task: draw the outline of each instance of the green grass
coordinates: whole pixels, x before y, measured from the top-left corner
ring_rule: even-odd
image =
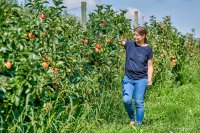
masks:
[[[18,116],[13,114],[13,117],[7,126],[1,126],[2,120],[0,118],[0,132],[15,132],[19,133],[27,131],[27,132],[31,132],[46,133],[51,132],[72,133],[70,132],[79,133],[130,133],[134,132],[143,133],[166,133],[189,132],[196,133],[200,132],[200,94],[200,83],[187,84],[177,87],[169,87],[167,84],[163,83],[157,87],[152,87],[148,88],[145,99],[145,112],[144,123],[140,129],[137,129],[128,125],[129,119],[124,107],[122,100],[120,77],[116,82],[115,86],[109,86],[106,88],[102,88],[100,93],[97,95],[91,95],[91,99],[87,101],[80,105],[75,103],[71,102],[65,106],[65,104],[62,104],[62,98],[57,99],[56,101],[52,102],[52,109],[45,111],[44,108],[36,110],[31,110],[31,108],[26,108],[30,112],[27,114],[22,112],[20,116]],[[25,122],[25,118],[29,118],[29,122]],[[66,95],[64,93],[59,97],[63,97]]]
[[[20,118],[25,118],[23,114],[19,117],[13,118],[12,122],[9,126],[7,131],[4,132],[24,132],[27,128],[27,132],[32,132],[37,131],[38,133],[49,132],[54,132],[69,133],[73,132],[78,133],[130,133],[134,132],[143,133],[166,133],[189,132],[196,133],[200,132],[200,94],[200,83],[194,84],[188,84],[177,87],[169,88],[171,87],[154,87],[148,88],[145,99],[145,112],[144,123],[140,129],[137,129],[128,125],[129,119],[123,105],[120,86],[121,85],[118,81],[119,84],[115,85],[116,89],[103,88],[101,95],[97,96],[90,101],[86,102],[79,108],[81,113],[77,115],[74,114],[76,109],[77,105],[70,105],[68,109],[67,106],[63,106],[64,109],[60,108],[60,101],[56,101],[59,103],[53,103],[51,111],[47,112],[43,110],[36,112],[28,113],[32,120],[28,123],[26,123]],[[0,131],[4,129],[0,127]]]
[[[138,132],[151,133],[155,132],[156,133],[161,132],[159,133],[168,132],[200,132],[200,101],[200,84],[188,84],[175,88],[149,88],[145,100],[145,117],[143,126],[139,130],[134,127],[128,126],[128,117],[124,109],[122,104],[115,108],[110,117],[115,116],[113,119],[106,122],[99,126],[95,126],[90,130],[86,132],[109,133],[121,133]],[[115,112],[117,114],[112,114]]]

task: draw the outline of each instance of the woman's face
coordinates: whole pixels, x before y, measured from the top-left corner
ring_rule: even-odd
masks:
[[[134,33],[134,41],[137,43],[144,43],[145,34],[141,35],[136,31]]]

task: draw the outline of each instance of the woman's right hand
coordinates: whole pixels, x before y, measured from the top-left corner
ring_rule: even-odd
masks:
[[[122,40],[124,41],[120,41],[119,43],[120,45],[125,46],[125,42],[127,41]]]

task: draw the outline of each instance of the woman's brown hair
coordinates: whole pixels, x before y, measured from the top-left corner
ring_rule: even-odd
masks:
[[[146,37],[148,33],[147,29],[141,26],[139,26],[135,28],[134,31],[135,32],[136,32],[140,35],[145,35],[144,41],[147,45],[148,40],[147,42],[147,37]]]

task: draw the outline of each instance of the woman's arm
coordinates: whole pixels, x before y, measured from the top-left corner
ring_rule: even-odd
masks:
[[[152,85],[152,81],[153,69],[153,59],[149,60],[148,61],[148,84],[146,85]]]
[[[124,41],[120,41],[119,44],[123,46],[125,46],[126,40],[122,40]]]

